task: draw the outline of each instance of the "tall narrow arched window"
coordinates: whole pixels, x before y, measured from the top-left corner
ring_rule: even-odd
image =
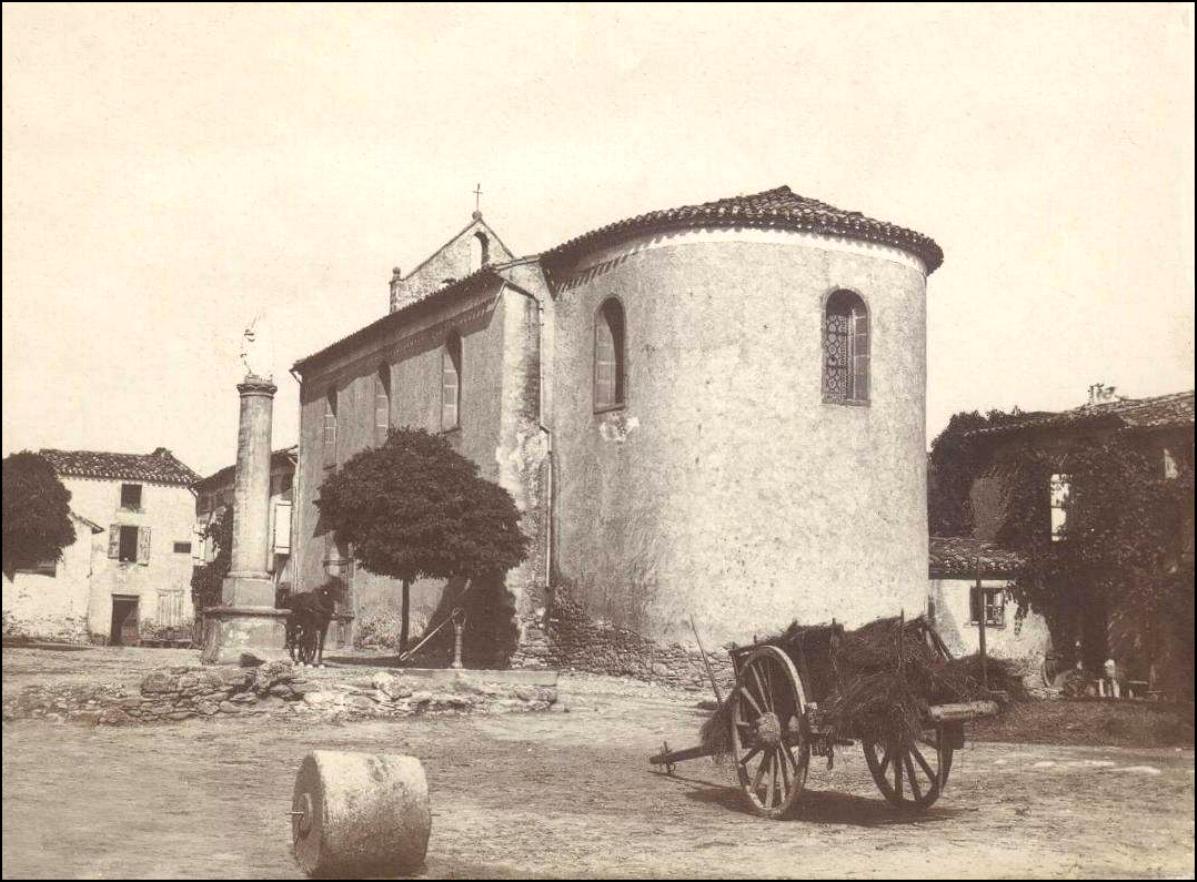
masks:
[[[324,468],[335,467],[337,463],[336,448],[337,424],[337,404],[336,389],[328,391],[325,400],[322,433],[322,457]]]
[[[617,299],[611,298],[603,303],[595,317],[594,368],[594,409],[598,411],[621,406],[625,401],[625,324],[623,307]]]
[[[442,355],[442,398],[441,427],[443,431],[459,427],[460,423],[461,391],[462,345],[461,337],[456,333],[452,333],[446,341]]]
[[[390,426],[390,370],[388,365],[382,365],[375,377],[374,416],[375,440],[378,445],[385,443]]]
[[[482,232],[476,232],[470,241],[471,257],[470,272],[474,271],[489,263],[489,241],[487,236]]]
[[[847,290],[838,290],[831,294],[826,301],[823,324],[823,398],[826,403],[866,403],[869,399],[870,344],[869,335],[869,321],[867,307],[859,295]]]

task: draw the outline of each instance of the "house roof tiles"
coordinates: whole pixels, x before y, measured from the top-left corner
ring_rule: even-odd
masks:
[[[1016,552],[1002,548],[989,541],[981,541],[979,549],[975,540],[969,537],[930,537],[929,544],[930,559],[929,568],[930,578],[974,578],[977,573],[977,556],[979,551],[982,578],[1000,578],[1014,576],[1023,564],[1023,558]]]
[[[1135,429],[1177,428],[1194,425],[1194,390],[1138,399],[1122,399],[1110,402],[1084,406],[1061,412],[1037,412],[1018,419],[975,430],[966,434],[972,436],[989,436],[1034,429],[1053,429],[1100,425],[1112,425]]]
[[[190,486],[199,476],[174,456],[168,449],[159,447],[151,454],[133,454],[104,452],[100,451],[43,449],[38,454],[50,461],[59,475],[106,479],[124,479],[185,486]]]

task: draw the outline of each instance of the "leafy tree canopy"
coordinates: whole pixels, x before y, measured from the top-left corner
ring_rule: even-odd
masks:
[[[519,529],[519,513],[509,492],[479,476],[476,464],[452,450],[445,439],[420,430],[402,429],[392,431],[383,445],[357,454],[324,481],[317,504],[323,518],[335,531],[339,541],[351,543],[354,556],[367,570],[408,582],[421,578],[479,577],[500,574],[521,563],[527,556],[528,540]]]
[[[69,506],[71,495],[59,479],[51,463],[35,453],[22,450],[3,459],[3,571],[11,577],[18,567],[31,566],[41,561],[61,559],[61,550],[75,541],[75,530],[70,518]]]
[[[956,413],[951,417],[947,426],[932,443],[928,466],[928,517],[930,533],[934,536],[972,536],[974,520],[970,493],[974,480],[988,463],[987,454],[983,447],[967,436],[968,432],[1017,419],[1024,415],[1015,407],[1010,413],[993,409],[984,414],[977,411]]]
[[[1194,484],[1192,468],[1182,463],[1176,476],[1166,478],[1158,453],[1124,432],[1106,438],[1077,440],[1065,453],[1032,449],[1020,450],[1010,468],[1003,470],[1006,487],[1005,524],[997,537],[1000,544],[1020,550],[1028,560],[1014,593],[1022,605],[1057,620],[1084,604],[1107,603],[1114,607],[1132,607],[1142,613],[1187,621],[1186,629],[1191,634],[1193,619],[1193,567],[1191,541]],[[1059,541],[1053,541],[1049,525],[1050,481],[1053,474],[1066,475],[1069,488],[1064,529]],[[1184,553],[1187,531],[1190,553]]]

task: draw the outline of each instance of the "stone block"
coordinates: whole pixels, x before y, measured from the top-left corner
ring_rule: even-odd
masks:
[[[97,719],[97,723],[103,725],[125,725],[133,723],[135,719],[119,707],[110,707],[101,711]]]
[[[141,694],[146,695],[159,695],[168,694],[180,691],[179,684],[179,677],[170,673],[162,671],[153,671],[146,675],[141,684]]]

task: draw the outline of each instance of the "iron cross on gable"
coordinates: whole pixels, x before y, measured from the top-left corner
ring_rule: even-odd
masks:
[[[476,202],[475,211],[480,211],[480,196],[482,195],[481,186],[479,182],[473,192],[476,198]]]

